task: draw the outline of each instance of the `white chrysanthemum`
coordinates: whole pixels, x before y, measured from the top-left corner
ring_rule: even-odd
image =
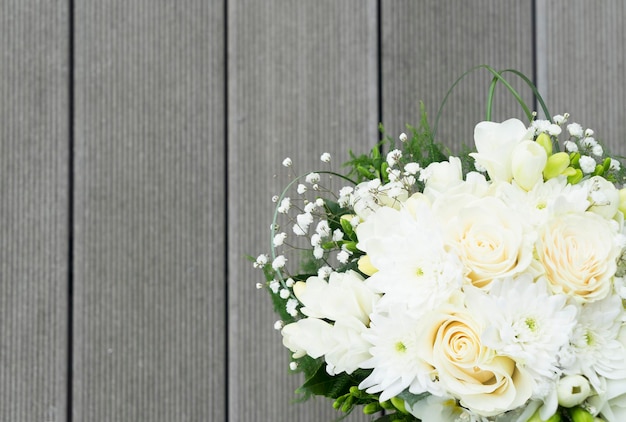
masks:
[[[610,296],[603,300],[586,304],[581,307],[578,323],[573,332],[570,347],[562,353],[561,361],[565,374],[581,374],[587,377],[596,390],[601,390],[600,375],[609,379],[621,379],[626,378],[626,346],[618,337],[624,320],[624,310],[620,298],[616,296]]]
[[[463,280],[463,268],[457,256],[446,250],[440,228],[427,202],[411,198],[405,204],[405,208],[398,210],[386,207],[380,208],[356,229],[359,240],[358,248],[367,253],[372,265],[379,270],[366,281],[374,290],[385,294],[379,305],[392,307],[398,304],[405,304],[412,311],[422,313],[437,306],[440,302],[447,299],[451,292],[459,288]]]
[[[499,354],[511,357],[531,374],[538,385],[552,382],[559,372],[557,355],[560,349],[569,343],[571,332],[576,322],[577,308],[567,304],[565,295],[551,295],[544,281],[533,282],[531,275],[525,274],[517,278],[493,282],[489,294],[470,288],[466,289],[467,305],[471,312],[486,322],[486,329],[482,337],[484,344],[494,350]]]
[[[584,155],[582,156],[581,156],[579,160],[579,164],[581,169],[584,174],[588,174],[592,173],[595,169],[596,165],[596,160],[589,156]]]
[[[373,345],[370,349],[371,358],[361,364],[361,368],[369,368],[373,369],[372,373],[359,384],[359,389],[365,389],[370,393],[381,393],[380,398],[381,402],[396,396],[406,389],[415,394],[425,392],[434,382],[432,371],[432,367],[418,357],[416,347],[422,334],[417,330],[418,320],[400,307],[396,307],[383,314],[372,313],[370,327],[362,336]]]

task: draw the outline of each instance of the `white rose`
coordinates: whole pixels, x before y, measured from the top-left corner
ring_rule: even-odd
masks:
[[[509,208],[500,200],[494,197],[483,197],[475,200],[458,209],[457,215],[447,222],[447,243],[458,255],[466,268],[466,276],[473,285],[479,288],[487,288],[493,279],[513,276],[522,272],[531,264],[533,239],[522,218]]]
[[[540,181],[543,181],[543,171],[547,162],[547,155],[545,149],[535,141],[525,140],[515,146],[512,157],[512,171],[515,182],[524,190],[529,191]]]
[[[474,132],[474,136],[477,153],[470,154],[480,166],[485,167],[492,181],[501,181],[510,182],[513,176],[512,172],[511,161],[514,148],[524,139],[529,139],[529,132],[525,125],[519,120],[515,119],[510,119],[501,123],[489,122],[481,122],[476,125]]]
[[[604,394],[595,395],[589,398],[589,403],[599,409],[600,409],[600,413],[607,422],[621,422],[626,421],[626,379],[612,380],[606,378],[605,390]]]
[[[464,308],[449,304],[437,311],[431,312],[420,320],[420,331],[424,334],[419,338],[417,354],[426,362],[432,365],[434,374],[439,380],[443,388],[454,396],[460,399],[461,404],[472,411],[484,416],[493,416],[515,408],[525,403],[531,397],[533,384],[532,377],[516,366],[515,361],[505,356],[499,356],[482,344],[481,337],[482,328]]]
[[[601,300],[611,292],[612,278],[616,269],[616,260],[621,250],[614,241],[615,234],[607,220],[592,212],[586,212],[581,214],[564,214],[551,219],[540,230],[536,248],[537,255],[544,268],[551,290],[555,293],[561,293],[572,296],[580,302],[587,302]]]

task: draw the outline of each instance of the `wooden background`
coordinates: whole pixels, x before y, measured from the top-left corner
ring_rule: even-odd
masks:
[[[350,148],[362,151],[376,144],[380,119],[390,134],[397,137],[407,123],[417,123],[419,101],[424,100],[432,116],[455,77],[476,64],[518,69],[535,79],[553,113],[570,112],[573,119],[593,129],[615,153],[626,154],[624,1],[554,0],[550,1],[332,0],[302,1],[272,0],[0,0],[0,421],[330,421],[338,416],[324,400],[290,404],[301,378],[287,373],[288,353],[282,348],[268,297],[253,286],[262,278],[243,257],[267,251],[272,194],[278,193],[282,159],[288,155],[303,172],[319,167],[318,155],[328,150],[338,162]],[[489,75],[481,71],[464,81],[445,108],[440,139],[453,147],[472,142],[472,126],[482,118]],[[522,117],[520,109],[505,95],[499,95],[496,118]],[[354,413],[348,421],[369,420]]]

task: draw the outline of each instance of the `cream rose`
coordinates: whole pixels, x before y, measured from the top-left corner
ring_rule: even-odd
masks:
[[[541,230],[536,246],[537,255],[544,268],[550,287],[554,293],[562,293],[573,297],[580,302],[589,302],[603,299],[611,292],[612,279],[616,270],[616,260],[619,254],[620,250],[615,241],[615,234],[609,222],[597,214],[589,212],[578,214],[573,213],[560,215],[548,221]]]
[[[433,373],[439,380],[443,388],[452,395],[458,398],[463,406],[483,416],[493,416],[515,408],[525,403],[531,396],[533,382],[531,376],[516,366],[515,361],[508,357],[497,355],[481,343],[481,327],[464,308],[449,305],[445,308],[427,315],[420,322],[423,334],[420,338],[418,349],[421,358],[433,366]]]
[[[455,250],[466,268],[466,276],[473,285],[480,288],[487,288],[492,280],[516,275],[527,269],[532,259],[532,247],[534,240],[525,226],[523,219],[496,197],[483,197],[475,200],[458,209],[457,215],[447,223],[447,242],[450,247]]]

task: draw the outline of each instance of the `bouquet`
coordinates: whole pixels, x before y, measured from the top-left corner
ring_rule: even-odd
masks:
[[[500,72],[485,66],[493,76],[488,98],[487,119],[474,127],[475,149],[451,156],[436,141],[436,125],[431,129],[422,106],[422,121],[395,140],[388,137],[365,155],[350,154],[346,176],[328,168],[294,177],[282,194],[274,197],[275,216],[271,226],[271,250],[252,260],[255,267],[263,270],[267,281],[256,286],[269,290],[280,318],[275,324],[292,356],[291,370],[305,373],[300,394],[332,397],[336,409],[347,413],[358,407],[378,421],[530,421],[626,421],[626,227],[626,189],[619,190],[624,177],[620,162],[608,155],[592,130],[572,121],[568,113],[539,120],[503,76],[505,71],[522,77],[536,94],[546,116],[550,116],[535,87],[521,73],[509,70]],[[521,104],[528,120],[490,121],[494,87],[503,83]],[[321,154],[322,165],[331,165],[330,154]],[[344,186],[335,190],[328,187],[339,180]],[[289,157],[282,164],[293,170]]]

